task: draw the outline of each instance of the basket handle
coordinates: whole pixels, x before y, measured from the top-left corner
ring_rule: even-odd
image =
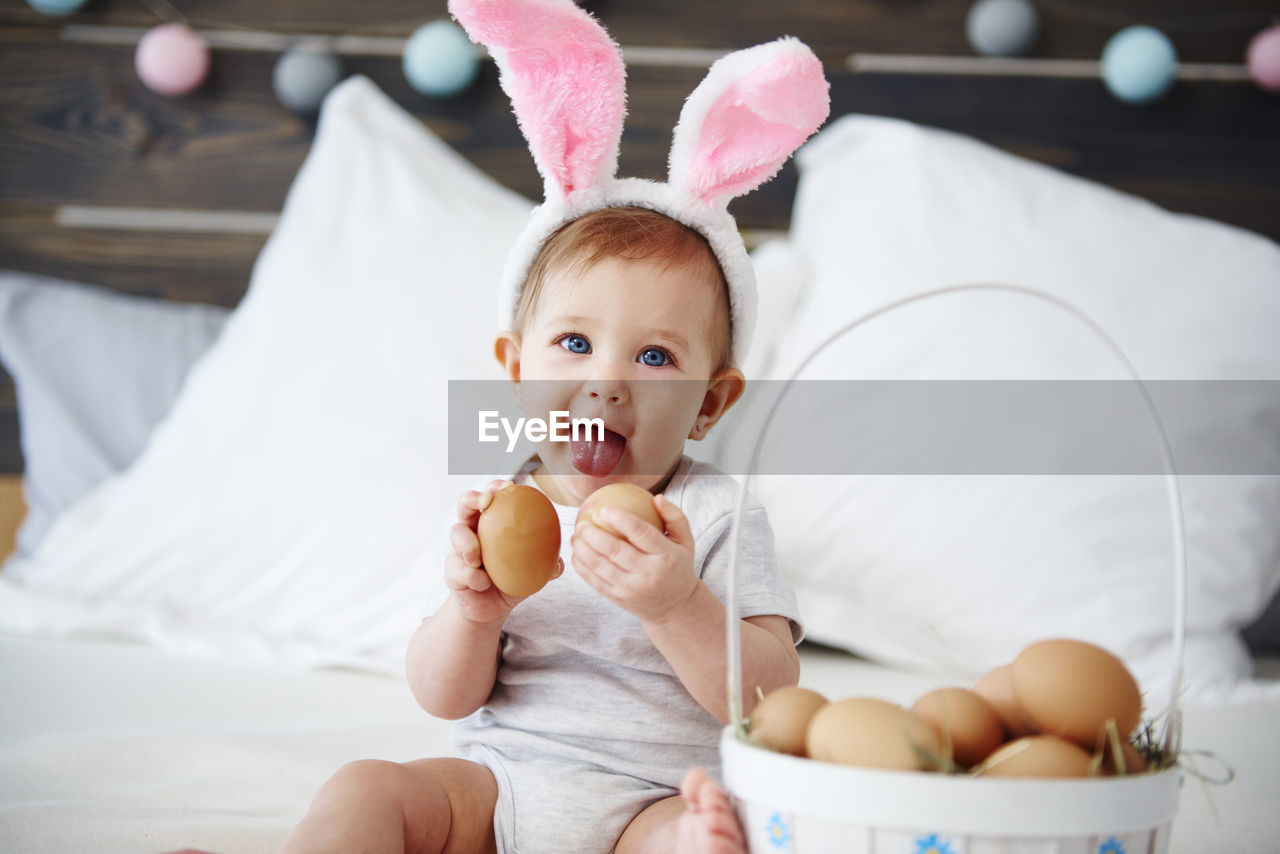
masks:
[[[1180,752],[1182,723],[1181,702],[1185,644],[1187,575],[1184,522],[1181,497],[1172,450],[1164,424],[1147,387],[1118,343],[1098,322],[1072,303],[1053,294],[1020,285],[986,283],[953,285],[921,292],[892,301],[857,317],[834,332],[806,356],[786,380],[782,392],[775,397],[753,446],[746,477],[742,479],[730,539],[731,558],[727,588],[727,617],[728,705],[731,725],[737,733],[744,734],[741,665],[741,631],[737,601],[738,567],[742,519],[751,482],[755,477],[766,435],[787,392],[803,371],[834,342],[874,319],[911,304],[946,295],[967,292],[999,292],[1033,298],[1057,307],[1077,319],[1106,345],[1138,387],[1158,440],[1164,469],[1163,477],[1169,504],[1174,563],[1174,616],[1172,644],[1173,664],[1171,675],[1169,704],[1165,711],[1161,741],[1166,755],[1175,756]]]

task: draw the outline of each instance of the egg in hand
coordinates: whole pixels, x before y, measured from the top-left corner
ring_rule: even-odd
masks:
[[[525,597],[537,592],[556,575],[561,541],[559,518],[551,501],[538,489],[525,485],[508,485],[494,494],[491,501],[481,512],[477,526],[482,564],[497,589],[510,596]]]
[[[598,516],[605,506],[617,506],[637,516],[662,531],[665,527],[655,505],[653,495],[647,490],[634,484],[623,482],[618,482],[601,487],[590,494],[580,508],[575,525],[575,531],[583,524],[589,522],[610,533],[617,535],[617,531],[602,521]]]

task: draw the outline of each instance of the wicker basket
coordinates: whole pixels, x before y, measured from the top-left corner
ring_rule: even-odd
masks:
[[[1183,775],[1177,766],[1126,777],[1083,779],[1014,779],[865,769],[788,756],[759,747],[747,739],[742,710],[740,639],[737,632],[736,566],[730,577],[728,655],[731,722],[721,739],[724,783],[734,799],[752,854],[863,854],[1155,854],[1167,851]],[[1149,395],[1145,400],[1164,454],[1174,545],[1174,603],[1173,661],[1169,702],[1162,715],[1161,745],[1167,758],[1176,757],[1180,744],[1180,702],[1185,624],[1186,567],[1181,503],[1167,437]],[[876,317],[915,301],[960,291],[993,290],[1033,297],[1057,305],[1090,327],[1113,352],[1146,396],[1146,389],[1122,350],[1096,322],[1072,305],[1042,292],[1011,285],[959,285],[912,296],[878,309],[851,322],[816,348],[791,376],[792,383],[828,345]],[[753,475],[774,411],[763,422],[750,466]],[[740,509],[744,506],[752,477],[743,480]],[[738,531],[735,525],[732,543],[736,563]]]

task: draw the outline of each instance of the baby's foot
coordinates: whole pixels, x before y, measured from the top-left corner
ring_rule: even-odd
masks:
[[[686,809],[678,819],[677,838],[679,854],[746,854],[747,848],[741,827],[728,795],[702,768],[692,768],[686,774],[681,785],[681,795],[686,804]]]

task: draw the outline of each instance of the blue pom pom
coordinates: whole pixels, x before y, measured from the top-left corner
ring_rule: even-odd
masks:
[[[316,112],[327,94],[344,76],[343,64],[338,56],[328,51],[304,47],[295,47],[285,52],[276,63],[273,73],[273,88],[278,99],[283,105],[294,112],[306,114]]]
[[[87,0],[27,0],[29,7],[45,15],[61,17],[69,15],[79,10],[86,4]]]
[[[1143,104],[1154,102],[1166,94],[1175,82],[1177,67],[1177,54],[1172,42],[1159,30],[1146,26],[1132,26],[1117,32],[1107,43],[1101,56],[1101,72],[1106,86],[1115,97],[1128,103]]]
[[[449,97],[459,94],[471,84],[479,70],[480,60],[475,48],[461,27],[448,20],[437,20],[419,27],[406,42],[402,59],[403,71],[411,86],[419,93],[434,97]]]
[[[966,33],[971,46],[980,54],[991,56],[1018,56],[1030,53],[1039,36],[1039,18],[1035,7],[1027,0],[979,0],[971,6],[966,18]]]

